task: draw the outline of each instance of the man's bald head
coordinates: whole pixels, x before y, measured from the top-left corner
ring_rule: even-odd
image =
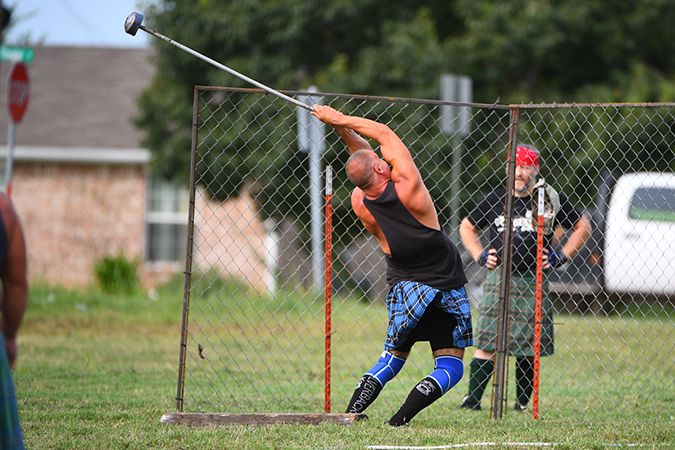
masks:
[[[351,182],[361,189],[367,188],[373,181],[375,174],[373,169],[374,165],[380,160],[372,150],[364,149],[360,149],[351,154],[346,164],[346,168],[347,174]]]

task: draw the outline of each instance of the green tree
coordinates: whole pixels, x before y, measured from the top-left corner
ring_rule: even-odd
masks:
[[[299,90],[315,84],[324,92],[438,98],[438,73],[454,70],[452,60],[445,57],[441,40],[459,32],[461,27],[450,2],[439,0],[422,2],[361,0],[340,0],[329,2],[298,0],[204,0],[197,2],[185,0],[163,0],[146,7],[145,22],[151,27],[232,68],[276,89]],[[139,99],[140,113],[135,122],[145,131],[144,143],[153,153],[153,173],[165,178],[186,178],[189,165],[190,131],[194,85],[248,87],[245,82],[163,42],[155,41],[157,73],[150,86]]]
[[[313,84],[326,92],[438,99],[440,73],[470,74],[474,81],[474,101],[487,103],[572,102],[634,102],[675,101],[675,30],[670,25],[675,17],[675,2],[668,0],[509,0],[430,0],[418,1],[336,0],[329,2],[308,0],[156,0],[145,11],[147,25],[275,89],[302,90]],[[157,72],[149,88],[140,96],[137,123],[145,132],[144,144],[152,150],[152,171],[161,178],[188,179],[194,85],[248,87],[245,82],[159,40],[155,40]],[[200,162],[210,193],[221,199],[238,194],[247,177],[256,178],[268,168],[275,168],[278,175],[262,181],[269,193],[263,200],[263,211],[271,198],[289,194],[287,210],[269,208],[268,214],[285,214],[297,209],[297,217],[305,207],[306,185],[285,185],[285,175],[306,171],[306,156],[289,147],[248,148],[251,138],[237,135],[238,128],[234,127],[211,139],[222,144],[225,153],[214,160]],[[493,157],[498,150],[484,144],[471,150],[471,159],[481,164],[465,172],[467,186],[476,180],[495,181]],[[577,170],[599,174],[602,157],[568,168],[571,178]],[[442,160],[429,175],[444,181],[449,165]],[[286,123],[277,118],[269,123],[277,127],[293,128],[294,114],[289,112]],[[540,145],[565,145],[554,138],[542,135]],[[658,161],[666,160],[671,153],[657,147]],[[615,161],[616,168],[631,168],[627,158]],[[620,116],[615,116],[617,130],[627,125]],[[245,117],[251,111],[228,109]],[[262,126],[258,132],[273,132],[269,126]],[[584,130],[566,130],[566,135]]]
[[[456,10],[465,25],[465,32],[451,43],[453,55],[463,55],[463,69],[475,78],[479,96],[485,99],[501,97],[503,102],[620,102],[673,101],[674,45],[675,31],[668,25],[675,17],[675,3],[668,0],[645,1],[629,0],[618,2],[611,0],[517,0],[506,2],[495,0],[457,0]]]

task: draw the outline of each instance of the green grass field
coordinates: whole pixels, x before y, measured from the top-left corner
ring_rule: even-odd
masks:
[[[640,448],[675,448],[675,424],[672,385],[663,389],[661,402],[670,406],[638,419],[599,418],[583,408],[566,407],[563,414],[543,414],[539,421],[509,411],[501,421],[491,420],[488,412],[474,413],[455,411],[456,402],[465,389],[464,378],[458,388],[423,412],[405,429],[391,429],[382,425],[390,404],[395,404],[405,396],[412,385],[408,378],[388,387],[379,407],[373,409],[371,420],[346,427],[325,424],[319,425],[234,426],[198,428],[160,424],[161,415],[175,410],[183,283],[179,281],[161,289],[152,297],[140,294],[129,297],[106,296],[96,291],[70,291],[37,286],[32,287],[29,307],[19,339],[19,358],[14,374],[26,447],[30,449],[292,449],[345,449],[399,447],[436,447],[485,442],[500,444],[489,448],[540,448],[540,445],[507,445],[511,443],[555,443],[563,449]],[[380,348],[381,344],[364,341],[366,334],[347,327],[366,328],[374,324],[350,324],[336,324],[339,337],[334,342],[336,355],[347,355],[365,347]],[[368,361],[354,360],[348,369],[335,368],[334,391],[334,410],[341,409],[356,380],[352,376]],[[306,307],[283,300],[273,308],[289,318],[313,316],[317,309],[311,305]],[[322,375],[315,373],[307,382],[315,385],[318,398],[306,400],[309,411],[302,411],[304,403],[285,412],[316,412],[322,403]],[[573,381],[562,377],[547,381],[549,391],[563,393],[573,399],[580,394]],[[362,320],[382,320],[367,304],[351,302],[348,314],[354,314],[354,308],[363,308]],[[599,329],[612,340],[611,334],[604,331],[609,325],[599,320],[583,319],[583,329]],[[558,337],[560,352],[553,364],[575,364],[565,356],[565,340]],[[323,317],[319,314],[315,325],[295,336],[304,340],[322,326]],[[221,371],[235,377],[235,370],[227,371],[215,363],[203,372]],[[292,336],[271,326],[269,333],[292,340]],[[627,375],[618,366],[615,373],[605,373],[608,378]],[[269,347],[275,365],[283,357]],[[263,333],[258,329],[250,338],[265,341]],[[335,314],[340,317],[342,300],[335,300]],[[246,350],[245,343],[243,349],[229,348],[225,356]],[[242,315],[236,319],[244,331],[246,318]],[[311,356],[315,350],[307,342],[304,351]],[[589,338],[589,352],[595,351],[596,343]],[[209,381],[216,391],[220,377]],[[578,317],[570,329],[580,330]]]

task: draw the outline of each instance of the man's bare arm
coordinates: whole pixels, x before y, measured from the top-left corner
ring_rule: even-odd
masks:
[[[364,149],[368,150],[372,150],[372,148],[366,139],[365,139],[359,134],[353,130],[349,128],[343,126],[339,126],[335,125],[334,127],[339,133],[342,138],[345,142],[348,147],[350,154],[355,152],[355,151]]]
[[[463,244],[473,257],[474,261],[478,262],[484,251],[479,235],[479,229],[472,224],[468,217],[465,217],[460,224],[459,233]],[[499,260],[496,249],[492,248],[488,250],[488,255],[483,264],[487,269],[491,270],[497,267]]]
[[[369,119],[358,117],[345,115],[328,106],[314,105],[314,110],[313,115],[323,122],[328,124],[339,130],[338,127],[342,127],[350,129],[370,139],[377,141],[380,145],[380,151],[383,157],[392,167],[392,178],[395,182],[397,177],[402,177],[410,180],[419,178],[419,173],[407,148],[396,134],[386,125]]]
[[[562,251],[568,259],[573,258],[583,246],[588,238],[591,236],[592,230],[592,226],[590,222],[586,217],[582,215],[579,221],[575,224],[574,229],[564,247]]]
[[[0,194],[0,207],[9,245],[5,265],[0,274],[2,282],[2,302],[1,323],[10,365],[14,363],[17,354],[16,343],[16,336],[27,306],[28,298],[27,264],[25,240],[19,220],[9,200],[4,194]]]
[[[459,233],[463,244],[470,253],[474,260],[478,260],[483,251],[483,248],[480,241],[478,233],[474,225],[465,217],[460,224]]]

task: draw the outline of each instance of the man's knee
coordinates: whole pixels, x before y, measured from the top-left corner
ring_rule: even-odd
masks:
[[[491,352],[479,349],[477,349],[474,354],[474,358],[483,360],[487,360],[494,361],[495,353],[496,352]]]
[[[449,348],[444,348],[438,349],[433,351],[433,356],[436,358],[442,356],[453,356],[463,360],[465,349],[463,348],[447,347]]]
[[[439,386],[443,394],[450,390],[453,386],[457,384],[462,377],[464,372],[464,366],[463,362],[460,358],[453,356],[442,356],[435,358],[435,370],[428,376],[433,379]]]
[[[399,373],[406,361],[406,360],[395,355],[388,351],[384,351],[375,366],[365,373],[371,376],[374,378],[383,386],[392,379]]]

